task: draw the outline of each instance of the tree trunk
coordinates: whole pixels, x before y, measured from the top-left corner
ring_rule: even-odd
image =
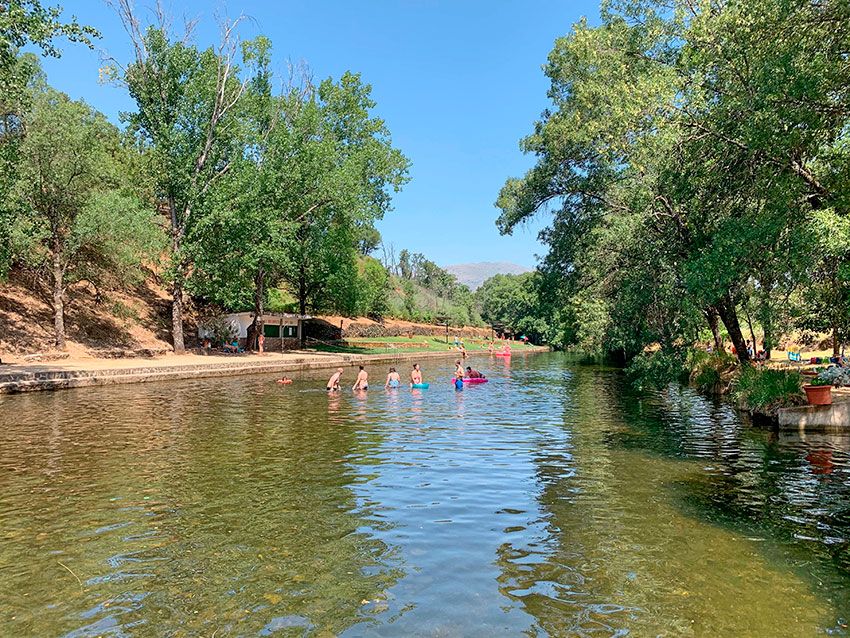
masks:
[[[177,275],[173,284],[172,295],[172,328],[173,346],[175,354],[182,354],[185,350],[183,328],[183,288],[181,278]]]
[[[772,329],[767,323],[764,327],[763,341],[765,356],[765,360],[770,360],[773,343]]]
[[[298,296],[299,308],[299,313],[302,317],[306,315],[307,293],[306,274],[303,265],[300,267]]]
[[[749,311],[747,309],[746,314],[746,319],[749,330],[751,335],[752,347],[754,354],[758,352],[756,336],[754,330],[753,325]]]
[[[741,363],[748,363],[750,359],[742,333],[734,303],[728,293],[715,306],[735,348],[737,357]]]
[[[53,302],[54,318],[55,342],[56,348],[60,350],[66,350],[66,342],[64,322],[64,269],[61,262],[61,248],[58,238],[54,236],[52,253]]]
[[[840,357],[840,347],[838,331],[838,325],[835,323],[833,323],[832,328],[832,341],[833,357]]]
[[[719,330],[719,316],[716,308],[710,305],[705,311],[706,318],[713,336],[714,348],[716,352],[721,352],[723,349],[723,345]]]
[[[247,331],[248,339],[246,349],[253,351],[258,349],[258,342],[259,336],[264,332],[264,322],[263,318],[264,312],[264,286],[265,272],[261,265],[256,275],[255,279],[253,320]]]
[[[181,225],[177,214],[175,198],[169,195],[168,201],[171,225],[172,245],[172,257],[176,262],[172,292],[172,331],[173,347],[175,354],[182,354],[185,350],[183,328],[183,265],[179,253],[181,246],[181,238],[182,234]]]

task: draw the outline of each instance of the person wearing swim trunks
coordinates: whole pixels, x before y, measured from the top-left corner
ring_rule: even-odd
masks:
[[[464,371],[460,360],[456,360],[455,376],[456,378],[463,379],[464,375]]]
[[[343,372],[343,368],[338,368],[328,381],[326,387],[327,391],[336,391],[340,390],[340,379]]]
[[[385,388],[398,388],[400,384],[400,377],[398,373],[394,367],[390,367],[389,371],[385,385]]]
[[[363,390],[368,390],[368,374],[365,370],[363,365],[360,365],[358,375],[354,385],[352,387],[352,391]]]

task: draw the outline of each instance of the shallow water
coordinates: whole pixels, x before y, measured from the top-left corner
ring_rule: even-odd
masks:
[[[778,436],[748,427],[730,407],[678,388],[638,397],[615,370],[579,365],[557,354],[502,360],[477,360],[492,382],[457,393],[448,383],[451,362],[428,361],[424,369],[432,388],[326,396],[323,375],[307,374],[283,388],[264,376],[71,390],[0,398],[0,634],[12,636],[303,636],[782,636],[845,635],[850,611],[850,438]]]

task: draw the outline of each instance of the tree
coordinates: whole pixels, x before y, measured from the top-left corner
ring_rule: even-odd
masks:
[[[398,191],[407,179],[408,160],[393,146],[385,123],[369,113],[376,106],[370,96],[371,90],[356,74],[345,73],[339,81],[325,80],[314,90],[291,96],[285,108],[284,125],[276,127],[270,139],[273,149],[268,160],[274,164],[273,173],[278,177],[274,195],[275,207],[293,226],[289,248],[290,262],[284,270],[283,278],[298,299],[300,312],[305,314],[308,309],[353,309],[352,296],[348,288],[356,276],[356,253],[363,229],[368,228],[390,208],[392,192]]]
[[[69,284],[85,278],[96,283],[101,276],[127,277],[143,258],[156,250],[158,233],[150,210],[122,186],[126,166],[121,163],[122,154],[118,131],[104,117],[83,103],[69,100],[65,95],[50,89],[44,89],[35,97],[32,111],[26,115],[26,135],[21,143],[17,179],[10,190],[21,234],[30,245],[26,261],[40,272],[43,265],[48,269],[54,314],[55,343],[60,350],[66,346],[64,315],[66,290]]]
[[[516,335],[524,334],[533,342],[549,342],[553,335],[548,313],[541,305],[542,296],[538,288],[542,279],[540,273],[532,272],[518,275],[498,274],[485,281],[476,291],[475,295],[481,308],[481,316],[488,324],[500,326]]]
[[[844,62],[850,38],[847,3],[835,1],[814,4],[799,0],[783,3],[755,0],[707,5],[680,1],[629,0],[604,2],[600,27],[581,22],[555,44],[547,66],[553,104],[523,143],[525,150],[537,154],[537,163],[522,179],[508,179],[496,204],[503,210],[498,222],[503,233],[539,211],[554,211],[554,221],[542,236],[551,249],[543,268],[558,275],[565,300],[580,299],[606,311],[604,349],[634,356],[653,343],[671,351],[694,341],[703,322],[717,334],[716,320],[722,321],[743,363],[748,360],[739,314],[745,300],[758,298],[761,315],[770,331],[778,315],[770,295],[787,296],[801,272],[793,256],[794,237],[803,231],[812,211],[847,204],[846,186],[828,166],[845,166],[850,70]]]
[[[134,13],[131,0],[114,0],[113,4],[133,44],[134,58],[126,67],[115,66],[112,76],[126,84],[138,110],[126,116],[129,131],[149,159],[149,169],[156,184],[158,195],[167,213],[171,234],[172,328],[174,352],[184,351],[183,316],[185,283],[190,265],[184,240],[202,209],[210,190],[231,168],[243,150],[236,107],[245,90],[246,83],[238,78],[236,32],[239,20],[223,25],[220,43],[216,49],[200,50],[189,41],[189,32],[182,38],[168,33],[161,15],[159,25],[144,29]]]
[[[94,28],[80,25],[73,17],[70,22],[62,22],[61,9],[57,7],[44,7],[36,0],[9,0],[0,5],[0,235],[9,240],[0,243],[0,277],[5,275],[13,259],[15,244],[21,238],[14,235],[21,230],[12,211],[8,209],[9,189],[15,180],[17,172],[18,148],[24,132],[23,115],[30,107],[31,85],[40,79],[40,68],[35,54],[20,54],[20,49],[29,44],[39,47],[43,55],[57,57],[61,54],[54,41],[60,37],[92,47],[92,39],[100,37]]]
[[[814,248],[806,274],[804,293],[797,303],[799,307],[797,324],[805,330],[820,332],[828,332],[831,336],[833,356],[840,356],[843,346],[850,337],[850,218],[838,215],[829,209],[814,214],[806,237],[808,246]]]
[[[379,261],[368,256],[360,259],[358,266],[358,285],[357,314],[380,320],[388,311],[389,274]]]
[[[93,27],[81,25],[73,18],[68,22],[62,22],[61,17],[62,9],[58,7],[45,7],[37,0],[5,0],[0,10],[0,69],[5,70],[14,65],[19,51],[27,44],[33,44],[39,47],[44,55],[59,57],[60,52],[53,41],[58,37],[64,37],[73,42],[80,42],[91,48],[92,40],[100,37],[99,32]],[[0,94],[4,93],[8,86],[4,85],[0,87]]]

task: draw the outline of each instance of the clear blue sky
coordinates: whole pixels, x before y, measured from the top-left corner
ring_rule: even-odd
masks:
[[[287,60],[307,62],[316,80],[339,76],[346,70],[358,71],[372,87],[378,114],[387,121],[395,144],[412,160],[411,181],[394,200],[394,209],[378,226],[386,242],[424,254],[441,265],[478,261],[509,261],[533,268],[536,256],[546,251],[535,239],[543,219],[502,238],[493,224],[498,213],[493,204],[506,177],[522,174],[534,161],[519,151],[518,142],[546,106],[547,81],[540,69],[556,37],[565,34],[583,14],[596,21],[599,0],[367,0],[289,1],[231,0],[227,3],[193,0],[164,3],[179,25],[183,16],[200,19],[196,37],[202,46],[213,43],[217,33],[216,14],[246,15],[253,19],[241,31],[245,38],[261,33],[271,38],[278,69],[284,74]],[[43,61],[50,83],[75,98],[83,98],[115,120],[119,111],[132,109],[131,99],[122,89],[97,83],[101,55],[78,46],[62,44],[63,58]],[[68,14],[100,29],[104,37],[97,46],[123,62],[129,59],[128,41],[113,11],[100,0],[60,0]],[[139,10],[154,3],[137,0]]]

